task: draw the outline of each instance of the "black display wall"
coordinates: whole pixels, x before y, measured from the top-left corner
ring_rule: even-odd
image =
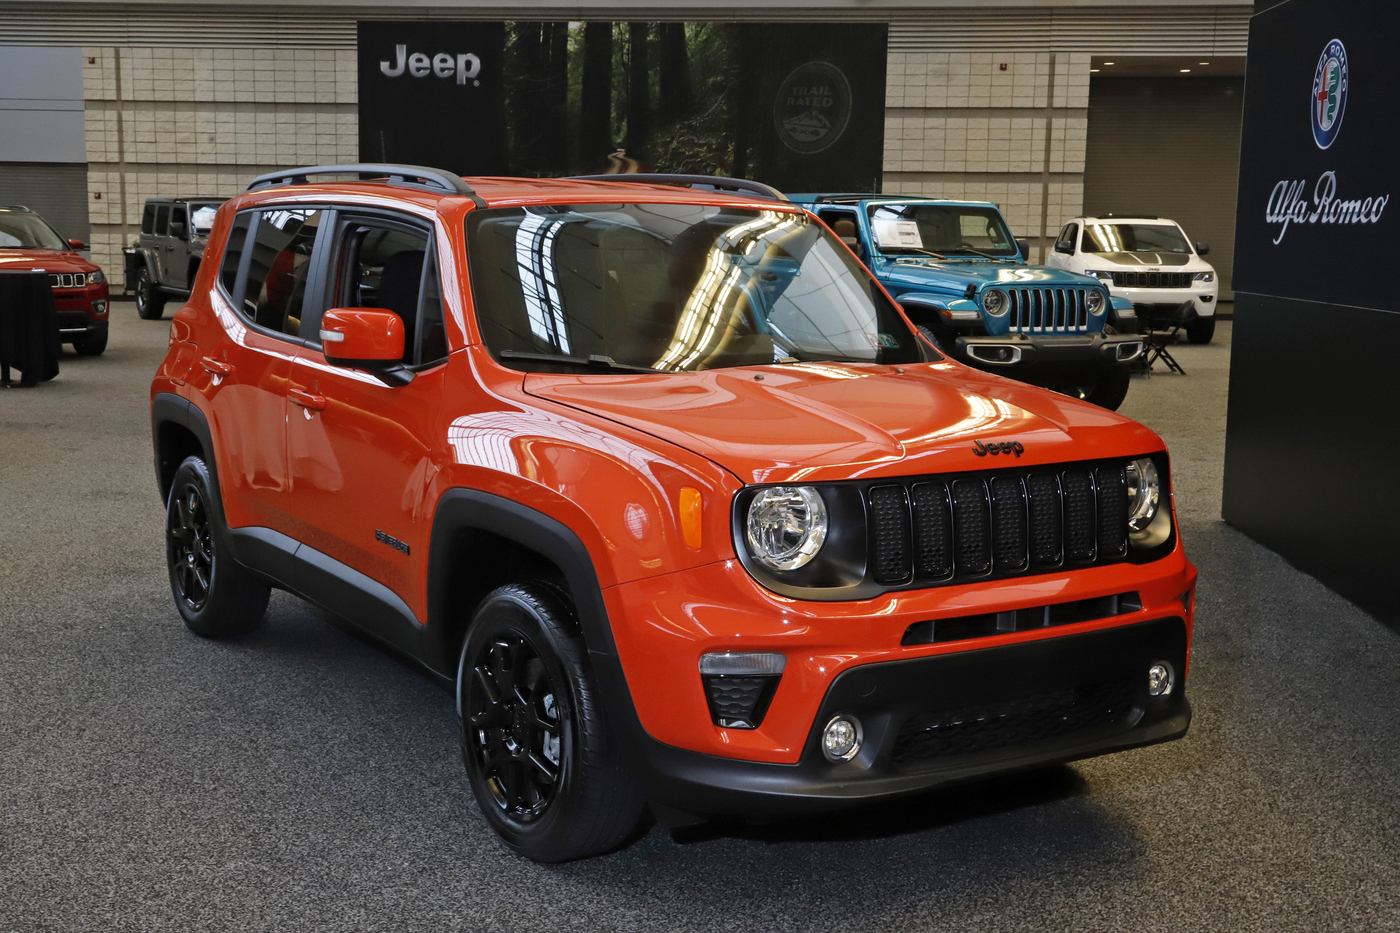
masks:
[[[1225,462],[1223,518],[1330,586],[1389,620],[1400,618],[1400,580],[1395,516],[1400,515],[1400,431],[1396,431],[1395,400],[1400,394],[1400,290],[1396,285],[1400,208],[1390,197],[1400,186],[1394,155],[1400,106],[1400,62],[1392,48],[1400,13],[1393,5],[1356,0],[1288,0],[1258,13],[1251,22],[1243,127],[1234,277],[1236,296]]]
[[[430,165],[469,175],[507,174],[545,176],[612,171],[660,171],[754,177],[785,190],[879,191],[882,168],[887,28],[883,23],[795,24],[745,23],[362,21],[358,33],[360,159]]]

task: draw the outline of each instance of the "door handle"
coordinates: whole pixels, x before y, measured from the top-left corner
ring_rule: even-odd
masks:
[[[236,370],[232,364],[221,362],[211,357],[205,357],[201,359],[201,367],[209,373],[225,377],[233,375]]]
[[[291,401],[305,408],[320,411],[326,408],[326,400],[324,396],[311,393],[299,388],[293,388],[288,392]]]

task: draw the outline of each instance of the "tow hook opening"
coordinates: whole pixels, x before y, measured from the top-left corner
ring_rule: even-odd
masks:
[[[967,354],[974,359],[990,364],[1007,365],[1018,363],[1022,358],[1021,348],[1009,345],[985,344],[974,344],[967,347]]]

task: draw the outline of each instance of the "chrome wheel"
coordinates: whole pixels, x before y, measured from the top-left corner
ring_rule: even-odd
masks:
[[[565,697],[535,647],[518,631],[504,631],[484,645],[473,662],[465,699],[466,736],[470,755],[469,763],[474,765],[501,813],[515,822],[528,823],[540,818],[556,797],[562,778],[569,719]]]
[[[172,507],[168,511],[167,545],[168,557],[177,596],[190,612],[199,612],[207,601],[213,574],[214,552],[211,524],[206,506],[198,489],[191,483],[172,492]]]

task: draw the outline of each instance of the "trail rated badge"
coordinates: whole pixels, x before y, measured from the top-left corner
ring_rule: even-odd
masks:
[[[852,92],[847,78],[839,68],[827,62],[809,62],[796,69],[780,84],[774,104],[775,129],[785,146],[794,152],[805,154],[821,152],[837,142],[847,128],[852,110]]]

